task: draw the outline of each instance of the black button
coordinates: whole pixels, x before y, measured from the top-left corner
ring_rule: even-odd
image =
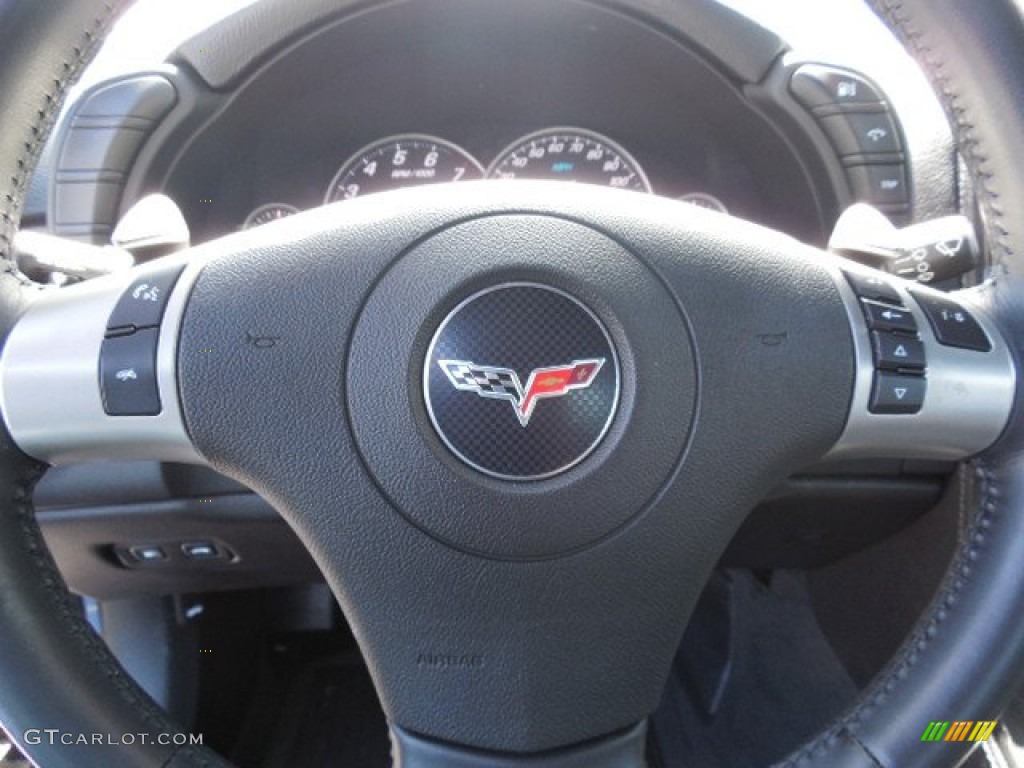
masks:
[[[134,280],[124,293],[110,316],[107,326],[107,330],[154,327],[159,325],[171,290],[184,268],[184,264],[176,264],[154,271],[148,271]]]
[[[890,153],[900,151],[901,145],[896,127],[888,112],[845,112],[832,116],[820,118],[821,123],[837,152],[841,156],[871,153]]]
[[[926,315],[938,341],[943,345],[984,352],[991,351],[992,345],[984,330],[966,309],[954,301],[912,290],[911,293]]]
[[[807,64],[799,67],[792,76],[790,86],[792,94],[802,105],[810,109],[821,106],[841,104],[868,104],[882,101],[883,97],[878,90],[863,77],[850,71],[817,64]]]
[[[908,310],[883,304],[862,300],[862,304],[870,329],[880,331],[893,331],[916,334],[917,326],[913,317]]]
[[[924,344],[919,339],[912,339],[899,335],[881,332],[872,332],[872,341],[875,363],[878,368],[890,370],[900,370],[919,371],[924,369],[926,365]]]
[[[872,413],[879,414],[913,414],[919,412],[923,405],[926,389],[926,380],[922,377],[883,372],[878,372],[875,377],[874,386],[869,408]]]
[[[884,205],[905,204],[909,202],[905,169],[902,164],[871,165],[853,166],[846,170],[855,198],[860,201]]]
[[[180,546],[185,557],[192,559],[219,559],[223,557],[221,550],[214,543],[207,541],[193,541],[184,543]]]
[[[101,391],[105,412],[110,416],[155,415],[160,414],[161,406],[156,375],[156,355],[159,329],[151,328],[137,331],[129,335],[106,339],[102,342],[99,362]]]
[[[165,551],[162,547],[154,545],[143,545],[139,546],[134,546],[129,549],[130,556],[140,563],[159,562],[167,560],[167,555]]]
[[[902,304],[902,299],[894,287],[885,278],[851,272],[845,272],[846,277],[858,297],[876,300],[898,305]]]

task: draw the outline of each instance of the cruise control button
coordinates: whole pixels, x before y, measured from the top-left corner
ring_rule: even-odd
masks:
[[[810,109],[821,106],[843,104],[868,104],[880,102],[883,98],[877,89],[861,76],[850,71],[817,64],[807,64],[799,67],[792,76],[790,86],[792,94],[802,105]]]
[[[924,312],[939,343],[948,346],[983,352],[991,352],[992,344],[985,332],[968,310],[950,299],[925,294],[920,291],[911,290],[912,295]]]
[[[876,373],[869,409],[874,414],[913,414],[919,412],[923,405],[926,389],[926,380],[922,377],[883,372]]]
[[[872,153],[893,153],[901,150],[901,144],[894,122],[887,112],[847,112],[819,119],[837,152],[841,156]]]
[[[862,304],[870,329],[878,331],[892,331],[916,334],[917,330],[917,324],[910,312],[905,309],[877,303],[872,301],[862,300]]]
[[[903,303],[899,294],[889,281],[884,278],[852,272],[844,272],[856,295],[861,298],[876,300],[892,304],[899,305]]]
[[[156,415],[162,412],[156,374],[156,354],[159,329],[149,328],[127,335],[104,339],[101,346],[99,365],[101,393],[105,412],[112,416],[133,416]]]
[[[916,371],[924,369],[926,365],[924,344],[920,340],[890,333],[872,332],[872,339],[875,364],[879,369]]]
[[[108,332],[116,332],[120,329],[155,327],[159,325],[171,290],[184,268],[184,264],[176,264],[157,271],[149,272],[133,281],[119,300],[108,321],[107,328]]]

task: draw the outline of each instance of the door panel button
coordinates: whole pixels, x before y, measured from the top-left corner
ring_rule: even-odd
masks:
[[[167,555],[163,547],[155,545],[140,545],[131,547],[129,551],[133,559],[139,563],[162,562],[167,560]]]
[[[923,371],[926,365],[924,344],[920,340],[890,333],[872,332],[872,341],[875,363],[878,368],[888,370]]]
[[[869,409],[874,414],[915,414],[922,408],[926,391],[926,381],[923,377],[884,372],[877,372],[875,378]]]
[[[899,332],[911,334],[917,334],[917,324],[910,312],[904,308],[891,306],[870,301],[862,300],[862,304],[870,329],[878,331]]]
[[[991,351],[992,345],[985,332],[971,314],[964,307],[949,299],[929,295],[911,289],[911,294],[924,311],[939,343],[948,346],[983,352]]]
[[[156,374],[156,356],[159,328],[148,328],[128,335],[104,339],[101,346],[99,365],[101,393],[105,412],[112,416],[133,416],[156,415],[162,412]]]
[[[185,557],[194,560],[221,559],[225,556],[214,542],[204,541],[190,541],[182,544],[181,549]]]

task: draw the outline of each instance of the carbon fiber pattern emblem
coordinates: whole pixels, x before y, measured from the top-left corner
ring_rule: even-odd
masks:
[[[538,479],[559,473],[579,463],[597,446],[610,424],[616,410],[619,384],[618,364],[610,339],[596,317],[578,301],[559,291],[535,284],[510,284],[479,293],[462,302],[441,325],[429,349],[424,371],[426,407],[441,440],[465,463],[486,474],[507,479]]]
[[[605,362],[604,358],[575,362],[569,365],[532,370],[524,388],[514,370],[475,365],[471,362],[443,360],[437,361],[456,389],[475,392],[482,397],[507,400],[511,402],[521,425],[526,428],[538,399],[562,396],[575,389],[581,389],[589,386]]]

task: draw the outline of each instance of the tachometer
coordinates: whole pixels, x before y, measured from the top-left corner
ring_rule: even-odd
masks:
[[[622,147],[609,138],[594,132],[576,128],[550,128],[522,137],[501,152],[488,169],[487,177],[495,179],[549,179],[574,181],[628,189],[651,193],[651,186],[639,163]]]
[[[407,186],[483,178],[483,166],[466,151],[456,145],[433,136],[414,134],[404,134],[383,139],[364,147],[347,160],[334,177],[327,191],[324,202],[329,203]]]

